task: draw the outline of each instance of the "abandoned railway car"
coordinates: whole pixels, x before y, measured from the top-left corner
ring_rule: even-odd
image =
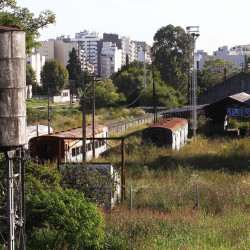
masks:
[[[142,139],[143,143],[151,142],[155,144],[157,146],[166,146],[170,147],[174,150],[178,150],[184,145],[187,140],[188,136],[188,123],[187,119],[171,117],[173,118],[168,118],[161,121],[152,125],[152,126],[147,128],[142,131]]]
[[[58,160],[61,162],[81,162],[83,154],[82,153],[82,140],[73,138],[82,138],[82,127],[73,129],[40,136],[32,138],[29,142],[30,154],[30,158],[38,158],[38,160],[42,162],[46,161],[55,162]],[[107,145],[105,140],[97,140],[94,142],[95,150],[95,156],[98,157],[102,153],[107,150]],[[95,138],[104,138],[108,137],[108,127],[101,125],[95,125]],[[93,153],[92,148],[93,144],[91,140],[86,139],[86,159],[88,160],[92,159]],[[92,137],[92,126],[88,125],[86,128],[86,138]]]

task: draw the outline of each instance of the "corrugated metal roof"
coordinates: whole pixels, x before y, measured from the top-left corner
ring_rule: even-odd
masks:
[[[161,113],[162,115],[167,114],[180,113],[189,112],[193,110],[193,107],[192,106],[188,106],[183,108],[178,108],[170,110],[164,111]],[[198,105],[196,106],[196,110],[201,110],[206,106],[209,104],[201,104],[203,105]]]
[[[161,121],[152,125],[151,127],[157,127],[171,129],[169,130],[175,131],[187,124],[188,124],[188,121],[186,119],[173,117],[172,118],[168,118]]]
[[[250,101],[250,95],[244,92],[239,93],[234,95],[229,96],[229,98],[236,100],[243,103],[248,101],[249,99]]]
[[[61,138],[74,137],[79,138],[77,137],[82,137],[82,127],[77,127],[79,128],[76,128],[64,131],[58,132],[53,133],[45,135],[46,136],[51,136]],[[95,125],[95,135],[106,131],[108,128],[106,126],[100,125]],[[86,128],[86,137],[92,137],[92,125],[87,125]]]
[[[17,27],[10,27],[4,26],[0,26],[0,31],[21,31],[21,29]]]

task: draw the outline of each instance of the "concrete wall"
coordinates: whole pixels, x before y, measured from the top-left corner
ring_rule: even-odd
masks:
[[[250,94],[250,74],[248,73],[244,73],[242,72],[223,82],[198,95],[198,104],[207,104],[212,103],[224,98],[238,93],[243,92]]]
[[[127,131],[129,127],[143,124],[149,122],[153,122],[154,118],[154,115],[152,114],[150,115],[149,115],[137,118],[131,120],[118,123],[114,124],[108,126],[109,132],[109,134],[123,133]],[[159,111],[158,116],[159,119],[161,113]]]

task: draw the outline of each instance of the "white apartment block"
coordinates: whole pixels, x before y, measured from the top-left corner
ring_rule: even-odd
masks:
[[[137,60],[141,62],[152,63],[151,56],[151,49],[149,45],[148,45],[144,42],[137,42]]]
[[[131,37],[122,37],[122,38],[124,42],[124,53],[125,57],[124,55],[122,62],[123,65],[126,64],[126,57],[128,57],[128,62],[131,63],[135,60],[137,60],[137,45],[135,41],[134,43],[134,41],[129,38]]]
[[[103,45],[101,53],[101,77],[110,77],[112,73],[113,73],[119,70],[120,67],[121,69],[122,63],[122,50],[118,49],[116,46],[116,44],[112,44],[112,42],[103,42]]]
[[[243,53],[243,51],[234,47],[234,49],[228,49],[228,46],[222,46],[224,47],[219,47],[217,51],[214,51],[212,56],[215,58],[220,58],[226,61],[229,61],[233,63],[235,67],[241,67],[245,68],[246,58],[247,54],[245,53]],[[201,70],[203,67],[205,63],[205,59],[209,59],[209,57],[206,52],[206,54],[201,54],[198,50],[195,54],[198,61],[199,69]]]
[[[233,55],[233,54],[238,55],[243,55],[250,56],[250,46],[249,44],[247,45],[237,45],[231,48],[230,49],[230,54]]]
[[[33,54],[29,56],[27,56],[26,61],[26,62],[30,64],[32,68],[35,72],[36,76],[36,81],[39,86],[41,83],[41,77],[40,75],[43,67],[45,63],[45,56],[43,56],[39,53],[34,53],[36,54]]]
[[[85,30],[83,32],[77,33],[75,34],[75,38],[70,40],[77,42],[79,46],[79,49],[82,49],[84,52],[85,56],[85,60],[89,62],[94,68],[94,72],[97,73],[98,71],[98,49],[97,47],[98,43],[100,40],[98,33],[94,32],[91,32],[91,33]]]

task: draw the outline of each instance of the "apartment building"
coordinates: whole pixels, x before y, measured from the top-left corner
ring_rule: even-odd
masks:
[[[130,37],[122,37],[122,38],[124,42],[125,59],[125,62],[123,59],[123,64],[126,64],[126,61],[128,61],[128,63],[132,63],[135,60],[137,60],[137,46],[136,42],[130,39]]]
[[[224,47],[219,47],[217,51],[214,51],[212,56],[215,58],[220,58],[226,61],[229,61],[233,63],[235,67],[241,67],[245,68],[245,67],[247,56],[248,51],[246,50],[243,52],[242,48],[232,47],[234,48],[228,49],[228,46],[222,46]],[[202,53],[198,51],[194,54],[196,55],[197,64],[200,71],[203,67],[205,63],[205,59],[209,59],[209,55],[206,53],[202,51]]]
[[[82,32],[76,33],[74,39],[72,39],[70,40],[78,43],[79,49],[83,50],[85,55],[85,61],[88,61],[90,65],[92,65],[94,68],[94,74],[95,72],[98,76],[98,42],[100,41],[99,34],[95,32],[90,32],[86,30],[85,30]]]
[[[101,52],[100,58],[101,60],[101,72],[100,76],[103,77],[110,77],[114,72],[118,71],[122,64],[122,50],[117,47],[115,43],[109,42],[103,42],[103,46]]]
[[[144,62],[144,59],[146,63],[152,63],[151,56],[151,48],[146,42],[138,41],[136,42],[137,50],[137,60],[143,62]]]
[[[41,83],[41,74],[40,76],[44,63],[45,65],[45,56],[43,56],[39,53],[37,53],[27,56],[26,61],[29,65],[30,64],[36,75],[36,81],[39,86]]]

